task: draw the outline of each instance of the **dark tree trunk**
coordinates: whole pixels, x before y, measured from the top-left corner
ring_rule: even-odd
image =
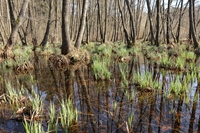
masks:
[[[183,3],[183,1],[181,0],[181,5],[180,9],[179,16],[178,26],[176,34],[176,38],[177,44],[180,40],[179,41],[180,33],[181,23],[182,17]]]
[[[158,46],[159,46],[159,36],[160,32],[159,34],[160,28],[160,24],[159,26],[160,20],[160,0],[157,0],[156,3],[157,12],[156,21],[157,19],[156,24],[156,36],[155,45]]]
[[[151,39],[150,38],[151,41],[152,46],[154,41],[155,40],[153,31],[152,18],[152,14],[149,0],[146,0],[148,11],[148,16],[150,24],[150,29]]]
[[[103,42],[104,44],[107,40],[107,4],[108,0],[105,0],[105,19],[104,32]]]
[[[131,27],[132,39],[131,37],[132,44],[131,42],[128,46],[128,48],[130,48],[135,44],[136,40],[135,27],[133,17],[132,12],[130,8],[130,5],[128,0],[125,0],[126,4],[128,8],[128,10],[130,17]]]
[[[103,40],[103,34],[101,22],[101,16],[100,7],[99,0],[97,0],[97,9],[98,7],[97,12],[98,10],[97,14],[98,12],[97,18],[98,16],[97,21],[98,22],[97,25],[99,27],[100,33],[101,43]]]
[[[128,47],[131,46],[131,42],[130,42],[128,33],[124,23],[123,15],[120,4],[120,0],[118,0],[118,3],[119,11],[121,15],[120,14],[122,23],[124,34],[125,34],[125,38],[127,42],[128,46],[127,44]]]
[[[79,29],[77,38],[75,43],[75,47],[78,49],[80,48],[82,39],[83,38],[83,34],[85,29],[86,21],[87,12],[88,4],[88,0],[84,0],[83,3],[82,12],[82,16],[81,17]]]
[[[8,51],[6,50],[10,49],[10,51],[15,44],[17,40],[17,35],[19,28],[22,24],[24,20],[26,10],[28,6],[29,0],[24,0],[19,14],[17,20],[14,20],[16,21],[12,24],[12,26],[13,24],[12,31],[5,47],[5,51]],[[12,10],[11,12],[13,12]]]
[[[65,55],[69,53],[71,49],[71,45],[70,36],[69,30],[70,22],[69,18],[70,16],[70,0],[63,0],[62,7],[62,25],[61,30],[62,28],[62,43],[61,50],[61,54],[64,54]]]
[[[48,41],[49,33],[50,33],[51,21],[51,13],[52,15],[51,11],[52,11],[53,0],[50,0],[49,3],[49,12],[47,26],[46,27],[46,31],[43,39],[40,45],[43,47],[45,47]]]
[[[167,23],[166,21],[167,25],[167,31],[166,36],[167,44],[171,43],[170,42],[170,36],[169,31],[170,27],[169,23],[170,19],[170,8],[172,0],[168,0],[168,4],[167,13]]]
[[[194,4],[193,0],[189,0],[189,15],[190,29],[191,36],[193,40],[194,44],[194,48],[198,48],[198,44],[199,45],[195,34],[194,21],[193,23],[194,19],[193,12],[191,11],[194,11]]]

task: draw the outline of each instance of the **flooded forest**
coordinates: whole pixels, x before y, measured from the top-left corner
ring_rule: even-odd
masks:
[[[200,133],[200,45],[200,0],[0,0],[0,133]]]

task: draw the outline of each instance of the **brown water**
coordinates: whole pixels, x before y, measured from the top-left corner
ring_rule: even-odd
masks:
[[[166,72],[163,77],[163,71],[156,69],[150,65],[145,63],[142,61],[138,62],[135,59],[127,64],[127,77],[132,78],[135,72],[139,71],[142,73],[145,71],[150,71],[154,75],[155,79],[162,83],[162,91],[158,92],[140,92],[136,90],[134,85],[130,82],[129,87],[124,87],[122,83],[122,79],[120,75],[119,68],[117,63],[113,63],[113,65],[110,69],[113,75],[111,81],[95,81],[90,67],[82,67],[75,71],[70,71],[62,72],[49,68],[47,61],[47,58],[40,58],[38,62],[35,63],[35,69],[31,74],[21,75],[17,75],[12,71],[0,71],[0,75],[2,78],[0,86],[1,86],[1,93],[5,92],[5,82],[11,82],[16,88],[22,85],[30,91],[33,87],[42,97],[46,106],[48,106],[49,101],[53,101],[57,103],[59,99],[70,97],[74,100],[74,106],[79,110],[78,123],[78,132],[105,132],[114,133],[118,132],[121,133],[125,132],[144,133],[148,132],[151,133],[163,133],[180,132],[187,133],[200,132],[200,101],[199,88],[197,80],[192,81],[188,88],[191,88],[187,95],[187,99],[181,96],[173,97],[167,97],[167,94],[170,82],[174,80],[174,77],[182,74],[176,74],[172,72]],[[4,130],[7,132],[24,132],[22,123],[18,121],[9,119],[11,113],[4,108],[0,107],[1,111],[0,116],[0,132]],[[130,126],[129,120],[132,115],[133,119]],[[196,102],[194,102],[194,95],[198,96]]]

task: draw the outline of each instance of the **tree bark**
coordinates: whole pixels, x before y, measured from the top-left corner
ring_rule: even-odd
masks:
[[[159,46],[159,38],[160,24],[159,26],[160,20],[160,0],[157,0],[156,3],[157,12],[156,21],[157,19],[156,24],[156,36],[155,45],[158,46]]]
[[[131,28],[132,40],[131,38],[132,44],[131,42],[128,46],[128,48],[130,48],[135,44],[136,40],[135,28],[133,16],[132,12],[130,8],[130,5],[128,0],[125,0],[126,4],[128,8],[128,10],[130,17]]]
[[[182,17],[183,3],[183,1],[181,1],[181,5],[179,15],[178,26],[176,34],[176,38],[177,44],[180,40],[179,41],[180,34],[181,23]]]
[[[15,22],[11,25],[13,25],[12,30],[12,31],[5,47],[6,52],[8,49],[12,49],[12,48],[15,44],[17,40],[17,35],[19,27],[21,26],[24,20],[26,10],[28,6],[29,0],[24,0],[19,14],[17,20],[15,20]]]
[[[84,0],[83,3],[82,12],[82,16],[81,17],[79,29],[77,38],[75,44],[75,46],[78,50],[80,48],[82,39],[83,38],[83,34],[85,29],[86,22],[86,18],[88,5],[88,0]]]
[[[150,38],[151,42],[152,46],[154,41],[155,40],[153,30],[152,18],[152,14],[150,6],[150,4],[149,0],[146,0],[148,11],[148,16],[150,24],[150,28],[151,40]]]
[[[108,0],[105,0],[105,11],[104,9],[105,13],[105,17],[104,15],[105,19],[104,32],[103,42],[104,44],[107,40],[107,4]]]
[[[118,3],[119,11],[121,15],[120,14],[122,23],[124,34],[125,34],[125,38],[127,42],[128,46],[127,44],[128,47],[131,46],[131,42],[130,42],[128,33],[124,23],[123,15],[120,4],[120,0],[118,0]]]
[[[194,18],[193,14],[194,15],[192,11],[194,11],[194,4],[193,0],[189,0],[189,15],[190,29],[191,36],[193,40],[194,44],[194,48],[198,48],[198,44],[199,45],[195,34],[194,21],[193,23],[194,19],[193,16]]]
[[[61,54],[64,54],[65,55],[69,53],[71,49],[71,43],[69,30],[70,22],[69,17],[70,19],[70,0],[63,0],[62,7],[62,28],[61,26],[62,32],[62,43],[61,50]]]
[[[103,33],[102,29],[101,16],[100,7],[99,0],[97,0],[97,9],[98,7],[97,12],[98,10],[97,14],[98,13],[97,17],[98,15],[97,23],[98,21],[97,26],[98,28],[99,26],[100,35],[101,41],[102,43],[103,37]]]
[[[169,23],[170,19],[170,8],[172,1],[173,0],[168,0],[168,4],[167,13],[167,23],[166,21],[167,25],[167,32],[166,34],[167,44],[171,43],[170,42],[170,38],[169,31],[170,27]]]
[[[46,30],[44,37],[40,45],[43,47],[45,47],[48,41],[49,34],[50,32],[51,22],[51,18],[52,10],[53,0],[49,0],[49,10],[48,19],[47,23]]]

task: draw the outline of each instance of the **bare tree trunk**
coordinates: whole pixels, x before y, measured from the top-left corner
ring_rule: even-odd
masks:
[[[118,3],[119,11],[121,15],[120,14],[122,23],[124,34],[125,34],[125,38],[127,42],[128,45],[126,46],[131,46],[131,42],[130,42],[128,33],[124,23],[123,15],[120,4],[120,0],[118,0]]]
[[[194,48],[198,48],[198,44],[199,45],[195,34],[194,21],[193,23],[194,19],[193,16],[194,18],[193,14],[194,15],[192,11],[194,11],[194,4],[193,0],[189,0],[189,15],[190,29],[191,36],[193,40],[194,44]]]
[[[152,14],[150,6],[150,4],[149,0],[146,0],[148,11],[148,16],[150,24],[150,28],[151,40],[150,38],[151,42],[152,46],[154,41],[155,40],[154,35],[152,21]]]
[[[180,35],[180,31],[181,25],[182,15],[183,5],[183,1],[181,1],[181,5],[180,9],[179,16],[178,26],[176,34],[176,38],[177,44],[180,40],[179,41],[180,37],[179,39]]]
[[[49,9],[48,20],[46,28],[46,31],[43,39],[40,45],[43,47],[45,47],[47,43],[49,35],[51,24],[51,18],[52,10],[53,0],[49,0]]]
[[[97,22],[98,22],[97,26],[99,27],[101,42],[102,42],[103,38],[103,33],[102,29],[101,16],[100,7],[99,0],[97,0],[97,6],[98,10],[97,8],[98,13],[97,17],[98,16]]]
[[[65,55],[69,53],[71,49],[71,43],[69,30],[70,22],[69,17],[70,19],[70,0],[63,0],[62,7],[62,29],[61,27],[62,31],[62,43],[61,50],[61,54],[64,54]]]
[[[28,6],[29,0],[24,0],[19,14],[17,19],[13,24],[12,22],[13,28],[12,26],[12,31],[9,38],[7,43],[5,47],[5,51],[8,51],[6,50],[10,49],[10,51],[15,44],[17,40],[17,35],[19,27],[21,26],[24,20],[26,10]],[[13,12],[12,10],[11,12]]]
[[[128,48],[130,48],[135,44],[136,40],[135,28],[133,16],[132,12],[130,8],[130,5],[128,0],[125,0],[126,4],[128,8],[128,10],[130,17],[131,26],[131,30],[132,38],[131,39],[132,43],[128,44]]]
[[[105,0],[105,11],[104,9],[105,13],[105,19],[104,32],[103,42],[104,44],[107,40],[107,4],[108,0]]]
[[[166,21],[167,25],[167,35],[166,33],[167,44],[171,43],[170,42],[169,28],[170,27],[169,23],[170,19],[170,8],[172,1],[173,0],[168,0],[168,4],[167,13],[167,23]]]
[[[160,24],[159,26],[160,20],[160,0],[157,0],[156,2],[157,12],[156,21],[157,19],[156,24],[156,36],[155,45],[158,46],[159,46],[159,36],[160,32],[159,34],[160,28]]]
[[[79,29],[77,38],[75,43],[75,47],[78,49],[80,48],[82,39],[83,38],[83,34],[85,29],[86,21],[87,12],[88,4],[88,0],[84,0],[83,3],[82,12],[82,16],[81,17]]]

